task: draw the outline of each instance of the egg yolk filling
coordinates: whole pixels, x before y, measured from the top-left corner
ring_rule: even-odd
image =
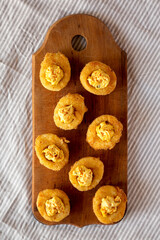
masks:
[[[76,167],[74,171],[73,170],[73,175],[77,177],[77,181],[80,186],[90,186],[92,182],[93,177],[93,173],[92,170],[82,165],[83,166],[80,166]]]
[[[105,122],[101,122],[96,128],[96,132],[98,137],[103,141],[105,141],[110,142],[110,141],[114,134],[114,127],[110,124]]]
[[[68,106],[63,107],[58,110],[58,114],[61,122],[64,123],[71,123],[73,121],[75,117],[74,112],[74,107],[72,105],[68,105]]]
[[[48,216],[54,216],[56,214],[64,212],[65,208],[63,203],[61,199],[59,197],[55,196],[54,197],[46,201],[45,204],[46,212]]]
[[[51,144],[53,145],[50,145],[45,149],[42,151],[45,155],[45,158],[48,160],[50,160],[54,162],[59,162],[63,160],[64,158],[64,154],[62,150],[58,148],[55,144]]]
[[[119,206],[121,202],[121,198],[118,196],[116,196],[116,198],[109,196],[105,197],[107,198],[102,198],[101,205],[101,206],[100,210],[104,218],[105,216],[106,218],[107,214],[111,214],[110,215],[116,212],[118,207]]]
[[[108,86],[108,85],[110,81],[110,76],[103,71],[104,70],[99,69],[94,71],[93,71],[91,75],[91,77],[90,75],[87,79],[90,85],[96,88],[97,89],[102,89]]]
[[[50,83],[51,83],[52,86],[57,86],[57,85],[63,77],[64,75],[63,70],[57,65],[51,65],[53,66],[49,66],[46,70],[45,75],[46,80]]]

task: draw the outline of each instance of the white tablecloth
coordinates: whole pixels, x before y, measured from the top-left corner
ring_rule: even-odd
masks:
[[[1,208],[0,212],[1,232],[1,240],[13,239],[17,240],[26,239],[37,240],[42,239],[93,240],[97,239],[130,240],[155,240],[160,239],[160,201],[160,192],[159,188],[160,176],[159,170],[160,154],[160,58],[160,0],[154,0],[107,0],[90,0],[49,1],[37,0],[32,1],[26,0],[0,0],[0,47],[1,113],[1,171],[0,175],[1,179],[0,198]],[[127,52],[128,60],[128,180],[128,208],[126,216],[120,223],[111,226],[99,225],[93,225],[80,228],[68,225],[48,226],[41,224],[34,219],[31,208],[31,183],[32,177],[31,173],[32,157],[32,114],[31,103],[32,65],[31,60],[32,54],[41,46],[48,28],[58,19],[73,13],[88,13],[101,19],[109,28],[119,46]]]

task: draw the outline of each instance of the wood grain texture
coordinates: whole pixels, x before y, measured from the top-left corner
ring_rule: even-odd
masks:
[[[107,184],[116,185],[123,189],[127,195],[127,61],[126,54],[115,42],[107,27],[99,20],[92,16],[81,14],[68,16],[58,21],[49,28],[43,44],[39,50],[33,55],[32,60],[33,73],[32,92],[33,126],[33,149],[32,172],[32,210],[34,215],[37,220],[45,224],[51,225],[56,224],[72,224],[80,227],[91,224],[100,224],[93,212],[92,207],[92,198],[99,187]],[[34,149],[35,138],[39,135],[45,133],[54,133],[61,137],[66,137],[70,142],[69,146],[70,156],[69,162],[60,172],[55,172],[46,168],[40,164]],[[102,150],[94,151],[86,141],[86,134],[88,126],[94,119],[103,114],[110,114],[116,116],[122,123],[124,128],[120,142],[111,150],[106,151]],[[49,91],[42,86],[39,79],[40,65],[44,57],[47,52],[59,52],[64,53],[69,59],[71,66],[71,80],[65,88],[58,92]],[[116,88],[110,95],[102,96],[96,96],[86,91],[82,86],[79,79],[80,72],[87,62],[97,60],[103,62],[111,67],[115,72],[117,76],[117,84]],[[54,109],[59,99],[68,93],[81,93],[85,98],[85,102],[89,111],[85,114],[83,122],[79,126],[77,130],[73,130],[67,131],[57,128],[53,120],[53,115]],[[103,178],[96,188],[87,192],[80,192],[72,186],[69,180],[68,173],[72,164],[81,158],[87,156],[100,157],[105,166]],[[44,220],[40,215],[36,206],[36,199],[40,191],[49,188],[57,188],[63,190],[70,197],[71,212],[69,216],[59,223],[51,223]],[[85,49],[79,52],[72,49],[71,40],[76,35],[81,35],[85,37],[87,41],[87,45]]]

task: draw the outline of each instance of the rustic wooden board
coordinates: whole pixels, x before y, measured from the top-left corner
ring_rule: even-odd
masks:
[[[127,65],[126,54],[115,42],[107,27],[98,19],[92,16],[81,14],[71,15],[61,19],[51,26],[47,33],[46,37],[42,46],[32,57],[33,74],[32,97],[33,119],[33,153],[32,176],[32,208],[35,218],[42,223],[50,225],[57,224],[48,222],[41,217],[36,207],[36,201],[39,191],[49,188],[58,188],[64,190],[70,198],[71,210],[70,215],[58,224],[72,224],[80,227],[91,224],[100,224],[92,210],[92,199],[98,188],[106,184],[117,185],[127,193],[127,72]],[[61,137],[65,136],[70,142],[69,146],[70,156],[69,164],[64,167],[61,171],[55,172],[46,168],[40,164],[34,150],[34,143],[37,136],[44,133],[54,133]],[[111,150],[106,151],[102,150],[96,151],[89,146],[85,139],[88,126],[94,119],[103,114],[108,114],[115,115],[122,123],[124,128],[122,137],[119,143]],[[58,92],[49,91],[42,86],[39,79],[40,65],[44,57],[47,52],[56,52],[58,51],[64,53],[69,59],[72,71],[71,79],[67,87]],[[118,81],[115,91],[109,95],[105,96],[96,96],[86,91],[82,86],[79,79],[80,72],[87,62],[97,60],[105,63],[111,67],[116,73]],[[82,94],[85,98],[85,102],[88,108],[87,112],[82,123],[77,130],[65,131],[56,127],[53,121],[53,112],[58,100],[69,92]],[[87,192],[80,192],[73,187],[69,181],[68,173],[72,164],[80,158],[90,156],[100,157],[105,166],[104,176],[99,185],[94,189]],[[72,49],[71,40],[76,35],[81,35],[85,37],[87,41],[87,45],[85,49],[79,52]]]

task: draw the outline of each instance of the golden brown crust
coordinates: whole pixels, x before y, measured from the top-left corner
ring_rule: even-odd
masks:
[[[99,221],[105,224],[111,224],[120,221],[123,217],[125,213],[126,207],[127,199],[126,195],[123,190],[118,187],[110,186],[111,185],[107,185],[99,188],[95,194],[94,198],[93,199],[93,210],[95,214]],[[114,197],[118,196],[121,198],[121,202],[117,209],[117,212],[114,213],[110,215],[109,213],[105,218],[102,214],[101,211],[100,211],[102,198],[104,198],[108,196]]]
[[[59,138],[58,136],[51,133],[47,133],[49,134],[45,134],[39,135],[36,139],[35,144],[35,148],[36,154],[41,164],[48,168],[52,170],[57,171],[61,170],[68,162],[69,158],[69,152],[67,143],[65,141],[67,140],[64,138]],[[54,144],[60,149],[63,150],[64,155],[64,159],[60,162],[54,162],[45,158],[44,153],[41,152],[50,145]]]
[[[81,83],[86,90],[96,95],[105,95],[109,94],[115,89],[117,81],[117,78],[115,72],[107,65],[101,62],[97,61],[92,61],[85,65],[85,66],[82,70],[80,75],[80,79]],[[88,80],[87,79],[92,73],[93,71],[97,70],[100,69],[102,70],[110,76],[110,81],[107,87],[106,87],[102,89],[97,89],[89,84]]]
[[[96,149],[94,150],[101,149],[105,149],[103,150],[111,149],[120,141],[120,137],[122,136],[123,125],[119,122],[117,118],[111,115],[102,115],[98,117],[89,125],[87,132],[86,140],[92,148]],[[102,122],[106,122],[104,121],[111,123],[109,124],[113,125],[115,133],[110,142],[104,141],[101,140],[97,135],[96,130],[96,126],[100,124]]]
[[[90,190],[94,188],[98,185],[101,180],[103,176],[104,171],[104,167],[103,163],[99,158],[91,157],[87,157],[80,159],[81,160],[75,162],[71,169],[69,173],[69,179],[73,186],[79,190],[80,191],[86,191]],[[74,171],[76,167],[80,166],[83,165],[88,168],[92,170],[93,172],[93,178],[92,182],[90,186],[80,186],[77,181],[76,178],[77,177],[73,175],[73,171]]]
[[[40,80],[43,86],[47,89],[53,91],[59,91],[65,87],[69,81],[70,79],[71,73],[71,69],[69,61],[67,57],[63,54],[59,52],[57,53],[46,53],[45,57],[41,64],[40,75]],[[64,75],[62,79],[60,81],[56,86],[54,86],[49,82],[47,81],[45,76],[46,72],[46,70],[48,67],[53,65],[54,64],[55,64],[59,66],[63,71]]]
[[[66,217],[70,214],[70,206],[69,199],[67,195],[64,191],[57,189],[46,189],[42,191],[38,193],[38,195],[36,204],[39,212],[44,219],[51,222],[58,222],[65,218]],[[50,199],[54,197],[55,196],[59,197],[62,201],[64,205],[65,209],[64,212],[59,213],[54,215],[55,216],[48,216],[46,212],[45,206],[45,202]]]
[[[57,127],[61,128],[65,130],[67,130],[76,129],[81,122],[82,122],[85,112],[89,111],[85,105],[84,101],[84,97],[79,94],[74,94],[68,93],[68,94],[60,99],[55,108],[54,113],[54,121]],[[73,106],[75,110],[74,114],[75,116],[74,120],[70,123],[63,123],[61,122],[58,114],[58,110],[63,107],[68,106],[66,105],[71,105]]]

